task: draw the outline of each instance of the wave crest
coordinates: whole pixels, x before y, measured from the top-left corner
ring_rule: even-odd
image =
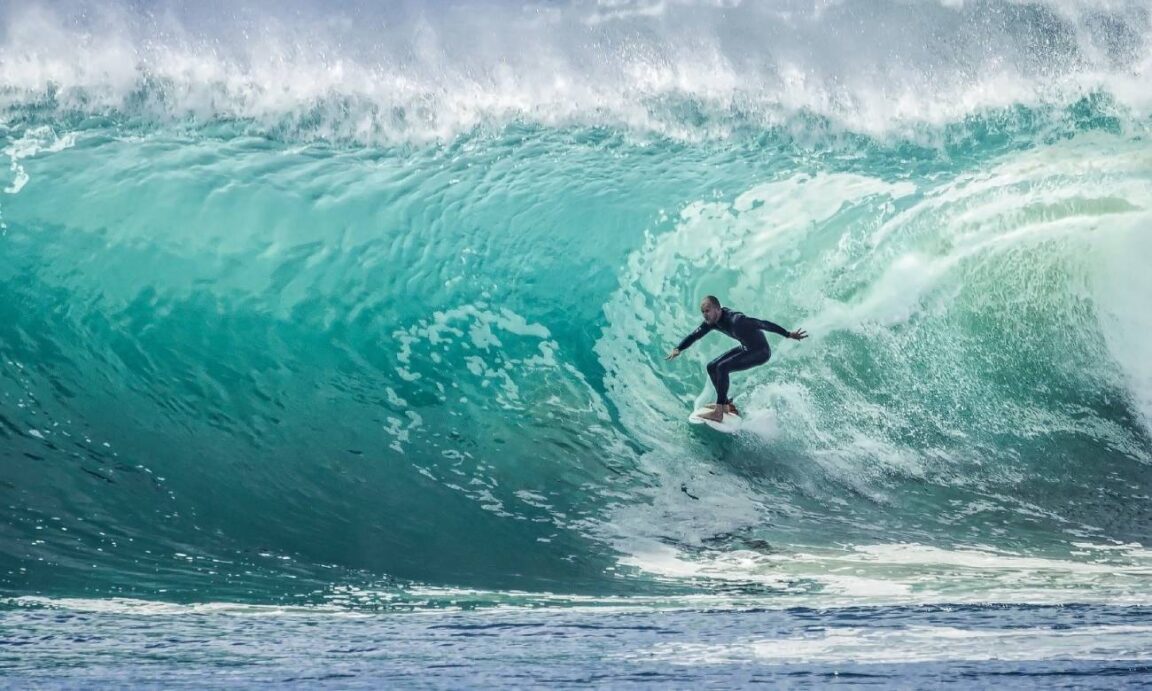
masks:
[[[393,141],[444,140],[475,129],[518,122],[552,126],[571,124],[616,127],[684,139],[727,137],[748,129],[787,126],[804,112],[848,131],[877,135],[962,121],[967,117],[1018,106],[1062,108],[1102,93],[1123,119],[1141,119],[1149,110],[1150,19],[1142,4],[1010,3],[917,5],[877,2],[808,7],[796,2],[770,7],[723,3],[618,4],[514,7],[497,4],[435,10],[404,4],[384,9],[349,3],[330,10],[302,3],[281,9],[250,3],[236,9],[167,7],[164,12],[134,13],[131,6],[40,2],[6,7],[0,66],[0,100],[11,119],[27,116],[28,109],[154,121],[249,122],[263,131],[312,140]]]

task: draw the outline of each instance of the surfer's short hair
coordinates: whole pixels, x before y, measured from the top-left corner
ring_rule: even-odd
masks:
[[[711,295],[707,295],[701,300],[702,304],[706,303],[717,308],[721,308],[721,304],[717,297]]]

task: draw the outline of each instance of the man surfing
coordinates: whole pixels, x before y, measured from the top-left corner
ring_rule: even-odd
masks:
[[[763,331],[769,331],[794,340],[803,340],[809,335],[801,329],[790,332],[775,323],[750,317],[742,313],[722,307],[718,299],[710,295],[701,300],[700,309],[705,321],[685,338],[666,356],[666,360],[673,360],[694,343],[712,330],[717,330],[739,341],[741,345],[717,357],[708,364],[707,371],[717,393],[716,403],[709,413],[698,416],[702,419],[721,422],[725,413],[740,415],[728,395],[730,373],[749,369],[767,362],[772,354]]]

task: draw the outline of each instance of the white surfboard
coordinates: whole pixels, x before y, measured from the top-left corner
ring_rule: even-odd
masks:
[[[700,416],[711,412],[711,408],[705,407],[696,410],[688,417],[688,421],[693,424],[705,424],[714,429],[721,432],[731,434],[739,431],[742,424],[742,418],[738,415],[730,414],[726,413],[723,417],[722,421],[718,422],[701,418]]]

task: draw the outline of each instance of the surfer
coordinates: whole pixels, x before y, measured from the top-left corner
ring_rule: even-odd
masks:
[[[763,331],[769,331],[794,340],[802,340],[809,335],[801,328],[791,332],[772,322],[755,318],[723,307],[715,296],[708,295],[701,301],[700,308],[704,322],[686,337],[666,356],[666,360],[673,360],[694,343],[712,330],[717,330],[739,341],[740,345],[717,357],[708,364],[707,371],[717,393],[716,403],[710,412],[698,417],[718,422],[722,421],[725,413],[739,415],[738,411],[728,395],[730,373],[765,364],[772,354]]]

